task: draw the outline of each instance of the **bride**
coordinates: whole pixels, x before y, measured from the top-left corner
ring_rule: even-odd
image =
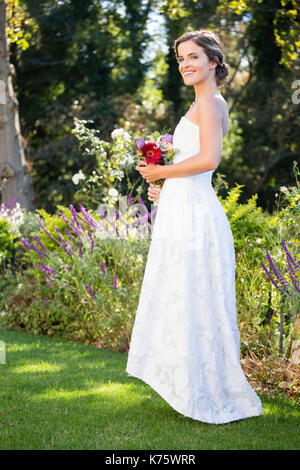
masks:
[[[155,180],[164,179],[164,183],[160,191],[159,201],[132,334],[126,369],[127,373],[142,380],[151,386],[170,406],[183,415],[203,422],[219,424],[260,415],[262,411],[261,401],[248,382],[240,365],[240,339],[237,321],[235,283],[235,261],[234,242],[230,225],[225,212],[212,186],[212,175],[220,163],[223,137],[228,133],[228,110],[226,102],[217,88],[225,82],[229,69],[218,37],[210,31],[203,30],[186,33],[175,41],[174,47],[180,73],[185,85],[194,87],[195,99],[185,116],[181,118],[174,132],[173,144],[176,151],[173,165],[138,165],[136,169],[149,184],[148,197],[152,202],[159,197],[152,184]]]

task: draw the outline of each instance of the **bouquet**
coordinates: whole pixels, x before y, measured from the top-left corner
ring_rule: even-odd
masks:
[[[144,164],[160,164],[164,165],[172,163],[174,158],[173,141],[173,135],[169,134],[160,135],[158,132],[153,135],[152,139],[146,141],[142,138],[137,138],[134,142],[135,146],[141,153],[138,154],[139,163],[142,161],[147,162]],[[163,181],[161,178],[160,180],[154,181],[153,184],[156,188],[160,190],[160,185]]]

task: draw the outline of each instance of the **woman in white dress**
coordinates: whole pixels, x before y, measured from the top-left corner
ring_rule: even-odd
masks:
[[[261,401],[248,382],[240,365],[240,337],[237,323],[235,281],[235,260],[234,243],[231,228],[225,212],[212,186],[212,175],[220,163],[223,138],[228,130],[228,108],[218,89],[228,74],[228,69],[219,39],[211,32],[203,30],[187,33],[176,40],[174,46],[180,72],[186,85],[195,87],[195,100],[186,115],[182,117],[174,132],[173,143],[176,152],[173,164],[140,166],[135,167],[149,184],[148,198],[155,201],[157,194],[150,184],[159,179],[165,179],[160,195],[135,321],[132,333],[126,372],[148,384],[177,411],[185,416],[208,423],[220,424],[260,415],[262,411]]]

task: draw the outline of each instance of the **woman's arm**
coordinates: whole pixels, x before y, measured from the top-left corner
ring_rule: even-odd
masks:
[[[161,178],[174,178],[195,175],[207,171],[216,169],[220,162],[222,147],[222,114],[214,97],[207,95],[202,97],[197,104],[197,118],[199,125],[199,131],[200,151],[195,155],[181,162],[169,165],[154,165],[150,164],[143,168],[137,167],[141,174],[149,183]]]

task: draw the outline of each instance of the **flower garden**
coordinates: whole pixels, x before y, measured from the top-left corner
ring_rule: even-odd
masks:
[[[98,166],[89,177],[77,175],[75,181],[81,194],[86,195],[86,205],[80,204],[79,208],[58,206],[56,214],[50,214],[42,209],[27,213],[19,207],[17,200],[2,206],[0,214],[1,272],[0,319],[2,327],[65,339],[125,353],[128,349],[156,211],[138,190],[134,198],[134,184],[130,185],[131,167],[125,159],[134,157],[129,153],[134,137],[123,129],[113,131],[111,142],[102,142],[93,130],[87,128],[84,122],[76,121],[74,130],[86,154],[96,156]],[[251,360],[253,380],[257,380],[254,364],[263,361],[288,361],[291,368],[290,381],[279,375],[279,382],[268,384],[260,383],[261,388],[283,391],[289,396],[298,396],[300,387],[297,371],[299,364],[299,257],[299,169],[294,164],[295,187],[281,187],[278,193],[277,208],[271,215],[256,205],[256,194],[245,203],[238,202],[242,192],[242,184],[228,190],[225,196],[220,195],[226,186],[226,180],[218,174],[214,184],[215,190],[225,210],[233,231],[236,255],[236,286],[238,321],[240,330],[242,363]],[[99,196],[100,191],[107,193],[102,198],[103,204],[94,209],[88,209]],[[122,194],[122,182],[125,178],[129,184],[129,194]],[[109,153],[112,157],[109,165],[105,167],[104,162]],[[278,388],[280,381],[282,390]]]

